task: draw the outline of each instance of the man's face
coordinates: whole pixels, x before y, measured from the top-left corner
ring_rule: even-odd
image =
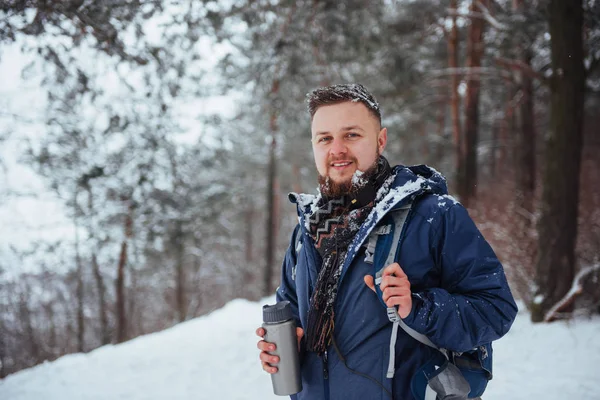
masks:
[[[348,102],[319,107],[313,117],[311,128],[313,152],[317,169],[320,176],[328,179],[336,185],[350,186],[351,178],[357,170],[364,172],[374,165],[379,155],[385,147],[387,140],[387,132],[385,128],[381,129],[377,118],[371,114],[367,107],[360,102]]]

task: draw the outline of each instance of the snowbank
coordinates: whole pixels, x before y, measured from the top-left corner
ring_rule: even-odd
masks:
[[[254,332],[261,322],[261,305],[275,301],[271,298],[258,303],[235,300],[211,314],[176,326],[165,331],[141,337],[120,345],[103,347],[87,354],[68,355],[57,360],[9,376],[0,382],[0,400],[91,400],[124,399],[131,400],[154,399],[282,399],[272,394],[270,379],[260,368]],[[513,328],[506,337],[495,344],[494,378],[484,396],[485,400],[524,399],[600,399],[600,339],[600,318],[542,325],[530,324],[527,313],[520,313]]]

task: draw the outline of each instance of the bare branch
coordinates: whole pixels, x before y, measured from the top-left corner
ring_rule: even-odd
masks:
[[[559,314],[567,307],[573,303],[576,297],[580,295],[583,291],[583,279],[589,275],[596,271],[600,271],[600,264],[596,264],[580,270],[574,279],[574,280],[571,288],[568,293],[547,312],[544,318],[544,322],[551,322],[559,318]]]
[[[495,18],[492,16],[488,8],[480,1],[476,1],[476,6],[480,9],[484,19],[487,22],[493,27],[498,30],[502,31],[506,31],[510,30],[508,26],[500,22]]]
[[[479,7],[482,12],[476,12],[462,13],[452,9],[446,9],[448,16],[452,16],[459,17],[467,19],[481,19],[487,22],[493,27],[498,30],[505,31],[509,30],[508,26],[504,25],[496,19],[490,14],[488,9],[483,6],[480,2],[477,2]]]
[[[529,65],[519,60],[514,60],[506,58],[500,57],[495,57],[495,63],[509,70],[514,70],[522,72],[528,76],[532,78],[536,79],[545,84],[549,84],[549,79],[544,76],[539,72],[535,70]]]
[[[474,12],[464,13],[448,8],[446,11],[448,15],[448,16],[455,17],[459,17],[467,19],[477,18],[481,19],[485,19],[484,15],[482,13]]]
[[[451,76],[455,75],[462,76],[470,75],[470,79],[476,79],[481,76],[499,76],[505,78],[509,78],[512,76],[504,70],[491,67],[459,67],[457,68],[447,68],[434,70],[430,71],[429,76],[434,77]]]

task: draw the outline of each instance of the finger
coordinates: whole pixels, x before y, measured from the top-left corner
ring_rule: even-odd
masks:
[[[389,299],[385,302],[387,307],[391,307],[398,306],[398,313],[401,318],[405,318],[411,313],[412,307],[412,296],[394,296]]]
[[[412,299],[411,295],[398,295],[394,296],[389,296],[384,302],[388,307],[395,306],[404,306],[408,304],[412,304]]]
[[[390,287],[383,291],[383,293],[382,298],[384,302],[386,302],[391,298],[398,296],[399,297],[407,296],[411,296],[411,292],[410,289],[404,288],[394,287]]]
[[[263,351],[273,351],[276,349],[276,345],[273,343],[267,342],[263,340],[259,341],[258,341],[257,345],[258,349],[262,350]]]
[[[256,335],[260,337],[264,337],[266,333],[264,329],[265,328],[258,328],[256,331]]]
[[[391,307],[398,306],[398,312],[401,316],[403,318],[410,313],[410,310],[412,307],[411,297],[405,296],[399,297],[398,295],[387,300],[385,303],[387,307]]]
[[[259,357],[262,362],[265,362],[270,364],[271,365],[275,365],[275,364],[279,363],[280,360],[278,356],[270,355],[271,354],[265,352],[261,352]]]
[[[374,284],[374,280],[372,276],[370,275],[365,275],[364,277],[364,281],[367,286],[374,292],[376,293],[375,285]]]
[[[382,279],[382,281],[380,284],[380,288],[383,292],[386,288],[391,287],[405,287],[410,288],[410,284],[409,280],[405,277],[400,277],[390,276],[388,275]]]
[[[269,364],[265,362],[261,362],[264,371],[265,371],[271,374],[273,374],[277,372],[279,370],[275,367],[273,367],[269,365]]]
[[[304,335],[304,331],[302,328],[298,327],[296,329],[297,341],[298,347],[298,351],[302,350],[301,349],[301,340]]]
[[[390,275],[394,275],[397,277],[407,277],[407,276],[402,269],[398,263],[392,263],[385,268],[382,275],[385,277],[386,276]]]

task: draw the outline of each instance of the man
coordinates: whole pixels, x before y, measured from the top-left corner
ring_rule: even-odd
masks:
[[[403,322],[441,348],[463,352],[500,338],[508,331],[517,313],[501,264],[462,206],[448,195],[444,178],[434,170],[425,166],[392,168],[381,154],[387,144],[387,129],[381,127],[380,109],[372,95],[361,85],[352,84],[318,88],[308,95],[308,107],[311,118],[312,147],[319,176],[319,194],[315,196],[291,194],[290,199],[297,204],[299,220],[282,267],[281,284],[277,291],[277,301],[290,300],[297,320],[303,390],[291,399],[424,399],[427,382],[423,377],[425,366],[439,369],[444,360],[441,352],[414,339],[402,329],[392,336],[392,324],[375,288],[373,267],[365,248],[372,233],[392,211],[409,206],[410,210],[400,236],[396,261],[385,267],[379,287],[386,307],[395,307]],[[277,372],[278,357],[269,354],[275,345],[262,340],[258,344],[263,369],[271,374]],[[258,328],[257,335],[264,337],[264,329]]]

